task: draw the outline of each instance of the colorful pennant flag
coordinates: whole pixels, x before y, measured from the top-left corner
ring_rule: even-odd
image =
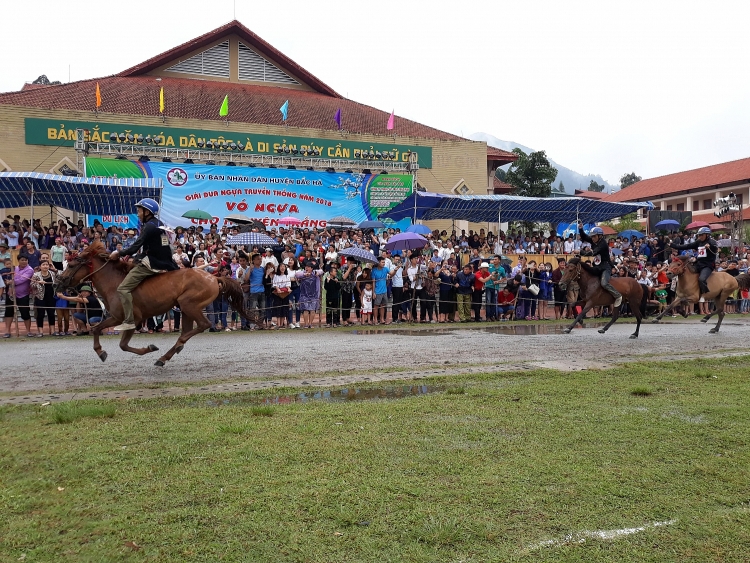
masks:
[[[334,117],[334,121],[337,123],[339,131],[342,127],[341,116],[341,108],[338,108],[336,112]]]
[[[228,95],[225,95],[225,97],[223,101],[220,109],[219,114],[222,117],[226,117],[228,114]]]
[[[395,118],[394,111],[392,111],[388,120],[387,125],[387,130],[393,130],[395,125]]]
[[[99,84],[97,81],[96,86],[96,90],[95,94],[96,98],[96,108],[98,108],[101,106],[102,102]]]
[[[164,94],[163,87],[160,88],[159,103],[159,109],[160,113],[164,113],[165,106],[164,101]]]
[[[288,112],[289,102],[287,99],[282,106],[280,108],[280,113],[281,111],[283,117],[283,121],[287,121]]]

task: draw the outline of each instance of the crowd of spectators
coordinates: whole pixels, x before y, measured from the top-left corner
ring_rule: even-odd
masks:
[[[511,230],[496,236],[491,232],[435,231],[427,236],[428,244],[422,249],[408,251],[386,250],[386,243],[399,229],[372,230],[346,229],[271,228],[266,232],[276,243],[262,248],[227,245],[227,240],[241,231],[237,226],[198,225],[173,229],[173,259],[179,268],[201,268],[215,275],[239,279],[253,320],[244,320],[220,297],[206,309],[214,331],[309,328],[318,323],[331,327],[361,324],[371,325],[410,322],[436,323],[558,319],[573,317],[575,296],[558,289],[567,255],[586,253],[588,245],[574,234],[564,237]],[[88,334],[90,325],[107,315],[92,286],[80,287],[74,294],[54,294],[54,280],[73,256],[95,241],[101,241],[109,251],[126,249],[137,239],[137,230],[62,221],[44,228],[38,220],[34,226],[17,216],[6,219],[0,228],[0,292],[4,292],[6,337],[18,315],[28,336],[42,336],[45,318],[50,332],[59,335],[71,335],[71,319],[76,325],[76,334]],[[668,261],[678,253],[668,246],[692,241],[690,232],[626,238],[610,236],[609,243],[616,269],[612,275],[634,277],[647,289],[650,302],[657,308],[665,307],[672,299],[676,282],[667,275]],[[716,268],[734,275],[747,271],[747,255],[730,248]],[[167,316],[147,320],[141,331],[179,330],[180,312],[176,308]],[[349,261],[340,251],[352,247],[361,248],[372,255],[371,260]],[[750,313],[750,297],[741,294],[738,312]],[[10,249],[17,249],[17,266],[12,265]],[[32,310],[36,319],[37,333],[31,331]],[[701,313],[711,305],[700,303]]]

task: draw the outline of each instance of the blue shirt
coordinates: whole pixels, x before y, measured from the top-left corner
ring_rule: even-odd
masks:
[[[387,294],[387,283],[388,271],[386,268],[374,267],[372,270],[372,278],[374,282],[375,295]]]
[[[264,293],[263,277],[264,273],[264,269],[261,267],[256,267],[251,270],[250,275],[250,293]]]

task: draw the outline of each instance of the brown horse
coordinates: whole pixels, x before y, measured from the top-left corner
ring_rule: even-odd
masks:
[[[133,292],[133,303],[134,319],[137,324],[152,316],[165,314],[174,306],[179,306],[183,319],[182,332],[174,346],[154,363],[158,366],[162,366],[184,347],[185,343],[193,336],[209,329],[210,323],[203,313],[203,309],[220,295],[224,295],[233,309],[248,319],[243,302],[243,294],[239,282],[230,278],[218,278],[203,270],[181,269],[153,276],[143,281]],[[132,266],[126,262],[109,260],[109,254],[102,243],[96,241],[69,263],[65,271],[57,277],[57,291],[76,286],[89,279],[93,282],[110,315],[93,328],[94,350],[102,361],[106,360],[107,352],[102,350],[98,337],[104,329],[119,324],[124,317],[117,289]],[[154,344],[144,348],[134,348],[128,345],[134,330],[122,332],[120,344],[122,350],[142,355],[159,350]]]
[[[579,322],[583,326],[583,320],[587,312],[594,307],[610,306],[612,313],[610,321],[597,332],[604,334],[619,317],[619,308],[612,307],[614,299],[610,293],[601,287],[600,276],[593,272],[590,266],[581,262],[580,256],[575,256],[568,261],[564,274],[560,282],[561,287],[566,287],[571,281],[577,281],[580,287],[580,299],[585,300],[582,311],[570,326],[564,329],[563,333],[569,333]],[[629,337],[632,339],[637,338],[645,309],[645,304],[642,286],[633,278],[616,278],[612,277],[610,282],[616,290],[622,294],[623,301],[629,303],[631,309],[636,318],[637,324],[635,332]]]
[[[744,274],[734,277],[724,272],[713,272],[706,281],[710,292],[700,295],[699,272],[689,256],[678,256],[669,266],[669,272],[678,276],[676,295],[670,306],[656,317],[652,322],[657,324],[662,317],[670,312],[679,305],[684,305],[682,313],[683,317],[688,317],[688,307],[692,304],[698,302],[702,296],[705,301],[713,300],[715,305],[715,311],[701,318],[701,322],[707,322],[714,314],[718,314],[718,323],[708,332],[712,334],[718,332],[725,314],[724,310],[726,301],[739,287],[747,288],[750,284],[750,275]]]

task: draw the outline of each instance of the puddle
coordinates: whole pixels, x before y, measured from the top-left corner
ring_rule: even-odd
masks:
[[[315,401],[334,402],[343,402],[388,399],[397,399],[416,396],[445,391],[446,386],[409,385],[405,386],[394,386],[375,388],[347,388],[332,390],[323,390],[312,393],[299,393],[291,395],[282,395],[270,397],[242,397],[226,399],[219,401],[210,400],[203,403],[194,403],[190,406],[207,406],[216,407],[224,405],[272,405],[281,404],[304,403]]]

